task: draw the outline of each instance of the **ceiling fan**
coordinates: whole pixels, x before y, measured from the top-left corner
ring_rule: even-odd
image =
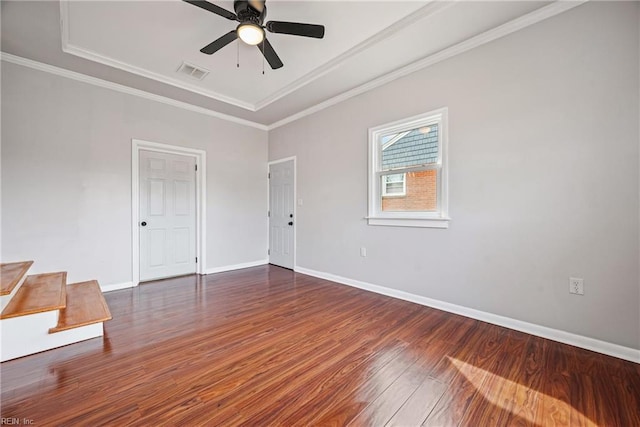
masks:
[[[284,65],[265,36],[265,29],[272,33],[286,34],[323,39],[325,30],[323,25],[277,21],[269,21],[263,25],[267,12],[264,0],[234,0],[234,13],[207,1],[193,0],[182,0],[230,20],[239,22],[238,27],[199,50],[203,53],[211,55],[238,38],[250,45],[256,45],[263,54],[272,69],[278,69]]]

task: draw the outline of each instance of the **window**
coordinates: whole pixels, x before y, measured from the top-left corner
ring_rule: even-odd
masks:
[[[382,191],[383,193],[383,197],[400,196],[406,196],[406,174],[396,174],[386,175],[382,177],[383,181]]]
[[[368,221],[370,225],[383,225],[448,228],[447,181],[447,149],[447,108],[399,121],[369,129],[369,198]]]

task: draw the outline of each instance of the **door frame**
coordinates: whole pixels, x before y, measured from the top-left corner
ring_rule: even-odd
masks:
[[[267,162],[267,172],[270,173],[270,166],[274,164],[283,163],[289,161],[293,161],[293,190],[294,194],[293,207],[294,222],[293,229],[293,267],[294,272],[297,267],[297,202],[298,204],[297,195],[297,156],[292,156]],[[268,174],[267,185],[267,210],[270,211],[270,180]],[[268,250],[270,250],[270,216],[267,217],[267,240]],[[270,261],[270,252],[268,256],[268,261]]]
[[[136,139],[132,139],[132,163],[131,190],[132,200],[131,220],[132,240],[132,282],[134,287],[140,283],[139,225],[140,220],[139,213],[139,151],[143,150],[155,152],[181,155],[195,158],[197,172],[195,177],[196,205],[196,256],[198,260],[196,264],[196,274],[206,274],[206,172],[206,151]]]

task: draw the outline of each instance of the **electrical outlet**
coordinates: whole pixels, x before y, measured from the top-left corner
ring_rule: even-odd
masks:
[[[365,247],[361,247],[360,249],[360,253],[361,257],[366,257],[367,255],[366,249]]]
[[[570,277],[569,282],[569,292],[572,294],[580,295],[584,295],[584,281],[582,278],[578,278]]]

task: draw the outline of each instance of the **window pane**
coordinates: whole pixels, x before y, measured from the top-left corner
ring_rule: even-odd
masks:
[[[387,195],[399,194],[403,194],[404,192],[404,187],[402,183],[388,183],[386,187],[386,191]]]
[[[391,170],[399,168],[416,166],[436,163],[438,160],[438,151],[439,127],[437,123],[430,125],[390,135],[383,136],[380,140],[382,156],[381,157],[381,170]]]
[[[382,205],[382,211],[392,212],[425,211],[437,211],[437,186],[438,174],[436,170],[426,170],[428,171],[410,172],[403,174],[396,174],[383,176],[383,183],[387,189],[385,194],[383,185]],[[406,181],[406,191],[400,196],[392,194],[389,190],[389,185],[398,185],[385,179],[398,175],[404,176]]]
[[[390,183],[402,183],[404,180],[404,174],[389,174],[391,175],[386,175],[384,176],[385,180],[385,182]]]
[[[382,176],[382,190],[384,196],[396,196],[405,194],[405,174],[394,174]]]

